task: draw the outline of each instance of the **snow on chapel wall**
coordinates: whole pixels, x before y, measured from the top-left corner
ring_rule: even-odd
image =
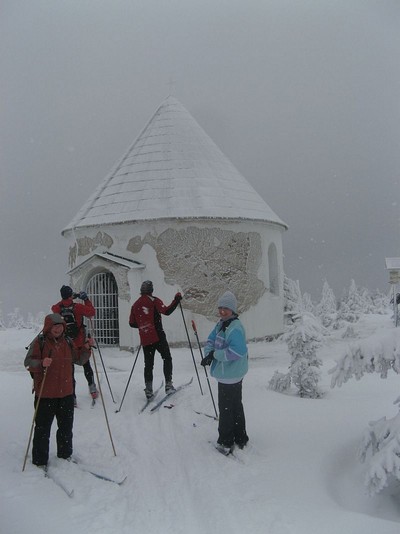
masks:
[[[217,318],[217,299],[227,289],[232,290],[238,298],[239,312],[245,325],[248,339],[260,338],[281,333],[283,329],[283,283],[281,232],[279,228],[261,222],[215,220],[205,221],[186,221],[172,220],[167,221],[128,223],[104,227],[101,232],[94,228],[76,229],[76,241],[70,246],[70,261],[78,264],[95,252],[102,253],[106,251],[137,261],[144,265],[144,269],[127,274],[124,278],[115,271],[117,283],[121,286],[122,309],[126,312],[139,295],[140,282],[146,279],[153,279],[156,294],[168,305],[177,290],[185,294],[182,304],[188,323],[194,318],[204,340]],[[174,314],[162,320],[169,340],[174,344],[187,341],[181,315],[178,309]],[[138,340],[136,332],[127,327],[128,315],[121,318],[121,346],[134,346]],[[95,267],[90,261],[85,267],[84,279],[91,275],[89,266]],[[129,280],[130,303],[128,305],[126,286],[121,280]],[[274,251],[272,269],[270,264],[271,246]]]

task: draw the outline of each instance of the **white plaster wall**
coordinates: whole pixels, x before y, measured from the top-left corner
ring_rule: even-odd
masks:
[[[245,326],[248,339],[260,338],[281,333],[283,329],[283,283],[282,228],[276,225],[250,221],[217,221],[212,219],[204,221],[192,220],[188,221],[176,220],[131,223],[105,226],[101,228],[91,228],[75,229],[75,235],[78,240],[83,237],[93,240],[93,247],[85,255],[77,258],[79,264],[95,252],[110,252],[132,260],[138,261],[146,266],[143,270],[129,272],[128,277],[130,289],[130,302],[120,300],[120,335],[121,347],[131,347],[139,344],[137,332],[128,325],[130,307],[139,295],[140,283],[148,278],[153,281],[155,294],[167,305],[171,302],[176,292],[183,290],[179,285],[179,274],[174,282],[165,279],[164,273],[158,264],[156,252],[152,245],[142,243],[138,252],[127,251],[128,244],[133,237],[143,241],[149,235],[155,239],[168,229],[179,231],[189,226],[202,229],[216,227],[236,233],[256,232],[261,238],[262,259],[256,275],[266,288],[269,288],[268,255],[268,247],[272,242],[276,245],[280,276],[279,277],[279,296],[272,295],[266,290],[255,305],[240,315]],[[200,339],[204,341],[217,319],[216,306],[219,295],[215,293],[215,316],[213,309],[207,318],[185,308],[185,300],[182,304],[191,341],[196,343],[191,326],[192,318],[196,321]],[[162,318],[168,340],[172,343],[188,342],[179,306],[172,315]],[[66,236],[71,246],[75,243],[71,232]],[[110,236],[113,244],[107,249],[102,242],[110,243]],[[106,235],[106,239],[99,238],[99,231]]]

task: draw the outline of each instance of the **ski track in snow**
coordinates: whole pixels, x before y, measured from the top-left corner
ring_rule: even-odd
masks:
[[[173,349],[174,383],[176,387],[194,377],[192,384],[172,397],[173,409],[161,407],[156,413],[150,413],[151,403],[144,413],[137,413],[145,401],[143,390],[143,360],[138,360],[121,412],[117,413],[132,365],[134,355],[113,349],[102,349],[116,403],[112,403],[106,379],[100,379],[117,456],[114,458],[100,397],[93,409],[82,369],[76,373],[79,410],[75,411],[74,452],[85,463],[104,466],[109,471],[128,476],[121,486],[100,480],[72,465],[55,458],[55,423],[51,437],[50,462],[74,490],[72,499],[31,464],[29,455],[25,473],[21,471],[33,413],[30,375],[23,370],[24,346],[32,335],[31,331],[0,331],[0,377],[3,396],[0,415],[3,422],[0,488],[3,496],[0,523],[3,534],[42,534],[43,527],[58,534],[131,534],[139,531],[154,534],[243,534],[307,534],[314,532],[325,534],[373,534],[397,534],[400,520],[398,504],[381,495],[371,499],[365,495],[363,487],[363,466],[357,463],[355,453],[362,433],[369,421],[397,411],[391,403],[398,395],[398,377],[394,375],[383,381],[376,375],[330,390],[330,377],[324,372],[323,386],[327,396],[319,400],[300,399],[295,394],[281,395],[267,389],[267,384],[276,369],[286,370],[289,359],[284,343],[279,342],[250,344],[250,370],[244,381],[243,394],[250,444],[245,450],[236,452],[238,458],[225,458],[208,442],[217,440],[217,421],[195,413],[196,409],[213,415],[213,407],[203,369],[198,369],[204,392],[201,396],[189,349]],[[338,338],[327,343],[321,350],[325,371],[330,369],[346,343]],[[162,360],[156,357],[154,375],[155,386],[162,381]],[[374,327],[377,331],[390,326],[388,319],[378,319]],[[217,402],[216,382],[210,379],[215,400]],[[369,324],[360,324],[364,336]],[[97,357],[97,366],[101,376],[103,371]]]

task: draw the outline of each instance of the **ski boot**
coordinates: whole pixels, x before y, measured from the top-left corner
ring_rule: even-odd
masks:
[[[166,381],[165,392],[166,394],[170,394],[176,391],[173,385],[172,380],[168,380],[170,381]]]
[[[146,382],[145,385],[145,390],[144,388],[145,395],[147,399],[151,399],[153,396],[153,389],[152,382]]]
[[[99,394],[98,393],[95,383],[89,385],[89,391],[91,396],[93,400],[97,399]]]

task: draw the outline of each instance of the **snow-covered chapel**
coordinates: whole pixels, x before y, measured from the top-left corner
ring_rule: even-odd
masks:
[[[154,294],[169,304],[178,290],[183,294],[182,308],[189,335],[194,340],[190,321],[195,320],[201,341],[205,340],[217,317],[217,298],[228,289],[234,292],[239,302],[239,312],[249,339],[263,338],[283,332],[283,269],[282,236],[287,227],[231,163],[178,100],[170,96],[158,108],[131,147],[102,182],[61,234],[69,240],[69,273],[71,286],[76,290],[86,290],[96,308],[95,329],[99,344],[130,348],[139,345],[138,333],[128,326],[130,307],[138,297],[142,280],[153,280]],[[172,315],[163,318],[164,329],[171,344],[188,343],[182,314],[178,308]]]

